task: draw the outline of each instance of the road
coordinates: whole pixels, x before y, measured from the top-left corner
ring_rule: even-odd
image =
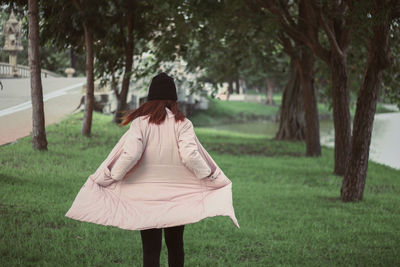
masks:
[[[32,115],[30,87],[30,78],[24,79],[2,79],[3,88],[0,92],[0,145],[2,145],[13,142],[22,137],[27,136],[32,132]],[[86,80],[86,77],[72,78],[49,78],[42,78],[43,93],[45,116],[45,124],[47,125],[58,122],[64,117],[69,114],[79,105],[81,97],[82,87]]]

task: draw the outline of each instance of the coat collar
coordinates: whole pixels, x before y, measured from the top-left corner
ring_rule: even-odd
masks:
[[[166,109],[168,117],[174,117],[175,116],[173,112],[169,109],[167,107],[164,109]]]

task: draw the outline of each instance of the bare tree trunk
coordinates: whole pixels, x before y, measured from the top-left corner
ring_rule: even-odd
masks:
[[[43,98],[40,61],[39,48],[39,25],[38,2],[37,0],[29,0],[28,3],[29,31],[29,57],[30,73],[31,91],[32,113],[32,122],[33,126],[32,131],[33,138],[32,140],[34,149],[43,150],[47,150],[47,143],[45,127],[45,122]]]
[[[228,92],[228,96],[229,95],[233,94],[233,81],[231,80],[229,80]]]
[[[349,102],[349,96],[348,77],[346,53],[343,53],[342,56],[332,53],[330,67],[332,83],[332,95],[333,117],[335,133],[334,162],[334,174],[339,175],[344,175],[351,144],[351,132]]]
[[[330,69],[332,81],[332,91],[335,133],[335,174],[344,174],[345,166],[350,145],[350,133],[349,96],[347,77],[346,55],[351,39],[351,33],[353,20],[346,18],[346,12],[354,12],[348,9],[355,5],[348,5],[348,1],[332,0],[328,4],[314,2],[316,1],[301,0],[297,2],[299,6],[298,22],[296,26],[292,20],[291,16],[287,11],[286,1],[279,1],[272,4],[273,1],[264,1],[267,8],[278,17],[280,23],[285,31],[296,43],[305,45],[315,53],[319,57],[326,62]],[[320,42],[320,27],[325,31],[329,44],[329,49]],[[305,106],[307,110],[306,99]]]
[[[240,94],[240,86],[239,79],[237,76],[235,79],[235,86],[236,94]]]
[[[321,150],[319,132],[319,120],[316,97],[316,94],[314,86],[314,56],[308,49],[299,42],[296,48],[292,45],[291,41],[283,34],[280,34],[279,37],[285,50],[290,56],[293,61],[296,65],[300,78],[300,85],[302,92],[305,116],[305,123],[306,125],[305,130],[306,152],[306,156],[321,156]],[[297,31],[302,33],[304,36],[310,29],[311,25],[307,23],[307,15],[304,1],[300,1],[299,8],[299,15]]]
[[[274,82],[273,83],[272,79],[266,78],[266,100],[265,104],[269,105],[273,105],[275,104],[273,98]]]
[[[302,92],[301,93],[299,76],[297,68],[295,64],[292,59],[290,66],[290,77],[288,82],[284,90],[280,112],[280,122],[279,129],[277,133],[275,138],[279,140],[296,140],[300,141],[305,139],[305,129],[304,106]]]
[[[300,81],[304,104],[306,127],[306,156],[321,156],[321,151],[319,129],[319,120],[316,95],[314,84],[314,66],[315,62],[313,53],[305,46],[301,45],[300,48],[300,57],[297,64],[300,76]],[[303,1],[301,1],[299,5],[299,20],[298,25],[299,31],[306,35],[310,31],[312,26],[306,23],[310,19]]]
[[[88,29],[86,24],[84,24],[85,43],[86,53],[86,73],[87,83],[85,100],[85,104],[84,115],[81,133],[85,136],[90,136],[91,132],[92,118],[94,103],[94,65],[93,44],[93,40],[91,32]]]
[[[300,80],[303,97],[305,114],[306,128],[306,156],[320,156],[321,154],[320,138],[319,133],[319,119],[317,105],[316,94],[314,86],[314,57],[312,53],[305,47],[301,47],[301,57],[299,62],[299,66]]]
[[[345,202],[352,201],[362,200],[365,185],[368,166],[369,150],[374,118],[381,79],[382,71],[390,65],[390,48],[389,43],[390,21],[389,17],[384,17],[378,25],[373,26],[373,35],[370,40],[368,52],[368,57],[361,86],[358,97],[356,110],[353,127],[353,135],[351,140],[352,144],[350,152],[349,159],[346,169],[341,189],[341,200]],[[374,17],[378,11],[385,10],[386,1],[376,0],[374,5],[375,9],[372,13]]]
[[[127,29],[128,33],[127,40],[124,44],[125,48],[125,67],[121,91],[119,95],[117,107],[114,117],[114,122],[118,123],[122,123],[122,117],[127,110],[127,97],[129,90],[130,81],[132,74],[133,59],[134,49],[134,39],[133,35],[134,25],[134,11],[131,12],[128,18],[128,22]]]

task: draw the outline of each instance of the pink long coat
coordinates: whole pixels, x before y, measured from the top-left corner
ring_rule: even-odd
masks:
[[[148,119],[143,116],[133,120],[128,131],[121,138],[104,161],[98,168],[94,174],[90,175],[80,190],[66,216],[73,219],[104,225],[109,225],[129,230],[140,230],[152,228],[161,228],[197,222],[205,218],[221,215],[230,217],[234,225],[239,228],[233,207],[232,198],[232,183],[214,161],[200,143],[195,134],[192,123],[187,119],[182,122],[175,122],[174,114],[166,107],[167,113],[165,121],[159,125],[148,123]],[[205,177],[211,174],[211,178]],[[110,181],[114,182],[107,185]]]

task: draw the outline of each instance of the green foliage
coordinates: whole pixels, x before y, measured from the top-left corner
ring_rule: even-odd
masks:
[[[274,80],[278,89],[283,88],[287,78],[288,60],[277,37],[281,29],[275,17],[256,1],[184,1],[180,0],[126,1],[121,0],[111,1],[102,0],[76,1],[81,7],[81,12],[73,5],[73,1],[53,0],[44,0],[40,2],[40,21],[41,58],[42,68],[47,69],[63,74],[69,60],[68,52],[71,48],[78,57],[77,72],[85,75],[83,22],[89,26],[94,35],[96,60],[96,76],[108,82],[113,74],[117,80],[124,72],[124,42],[127,35],[127,22],[130,15],[134,15],[134,55],[139,56],[148,51],[155,56],[150,59],[138,58],[146,62],[139,62],[140,67],[133,70],[131,74],[137,79],[150,76],[160,71],[162,63],[171,62],[180,57],[187,62],[186,71],[196,74],[197,83],[190,83],[194,90],[203,88],[204,83],[211,83],[216,88],[223,83],[239,79],[245,81],[247,88],[259,91],[265,87],[265,78]],[[360,86],[366,60],[367,50],[366,44],[371,33],[371,26],[379,22],[382,17],[390,14],[390,10],[383,10],[372,17],[370,13],[372,1],[345,1],[349,6],[343,14],[352,27],[352,40],[348,51],[349,83],[351,91],[350,103],[355,103]],[[399,21],[394,19],[391,29],[391,43],[394,62],[391,68],[384,72],[384,84],[380,100],[393,103],[399,103],[400,96],[398,80],[399,64],[398,59],[400,46],[399,37]],[[0,13],[0,23],[6,21],[12,7],[23,23],[23,42],[25,49],[19,55],[19,62],[27,66],[27,12],[26,1],[19,0],[15,1],[1,0],[4,8]],[[315,83],[320,101],[330,105],[331,99],[329,70],[317,60]],[[285,4],[290,16],[297,16],[297,1],[280,1]],[[324,0],[316,2],[329,18],[333,2]],[[330,44],[321,28],[318,36],[323,47],[327,48]],[[8,61],[8,55],[0,50],[0,61]],[[0,38],[0,46],[5,40]],[[270,1],[274,4],[279,1]]]
[[[400,59],[399,61],[400,55],[400,19],[397,19],[392,23],[390,37],[392,64],[389,68],[384,71],[383,76],[383,91],[380,98],[384,101],[395,104],[400,108]]]
[[[199,139],[232,182],[233,202],[241,229],[236,229],[227,217],[213,217],[186,226],[184,235],[185,251],[185,265],[190,266],[363,266],[398,266],[400,262],[398,255],[400,240],[400,206],[400,188],[399,171],[370,162],[363,202],[357,203],[343,203],[338,199],[342,179],[332,174],[333,153],[331,149],[323,148],[322,157],[314,158],[298,156],[297,151],[304,151],[304,145],[297,142],[281,142],[269,140],[263,136],[246,135],[230,132],[219,132],[205,128],[195,128]],[[72,220],[64,216],[87,177],[98,167],[128,127],[120,128],[111,122],[111,117],[95,113],[92,138],[85,138],[80,135],[82,114],[76,114],[58,124],[49,126],[47,130],[49,145],[48,152],[32,151],[31,146],[31,137],[22,138],[15,144],[0,147],[0,236],[1,266],[140,266],[142,261],[141,239],[139,231],[131,231]],[[167,266],[167,249],[163,241],[160,265]],[[252,154],[254,150],[266,152]]]
[[[287,59],[282,53],[282,49],[274,40],[276,25],[253,10],[251,6],[241,1],[226,2],[222,1],[194,1],[181,3],[175,14],[171,14],[171,27],[167,27],[163,35],[155,39],[155,48],[154,53],[159,60],[165,59],[169,60],[174,59],[175,55],[182,57],[187,62],[186,71],[194,73],[201,73],[198,81],[211,83],[216,88],[223,83],[239,79],[246,82],[246,87],[250,88],[265,89],[265,78],[272,78],[278,84],[286,79],[284,70],[287,64]]]
[[[62,75],[65,75],[65,70],[70,64],[69,52],[70,51],[66,50],[60,52],[50,47],[46,46],[41,49],[40,48],[41,68],[49,70],[51,70]]]
[[[102,83],[111,82],[113,75],[117,82],[122,76],[133,77],[137,79],[153,74],[154,61],[149,60],[136,65],[141,68],[133,68],[130,73],[125,71],[125,66],[127,62],[126,55],[127,49],[132,49],[134,57],[139,56],[150,49],[151,45],[150,43],[156,36],[156,32],[162,29],[162,27],[167,26],[168,15],[162,13],[169,5],[165,3],[159,3],[159,1],[128,1],[118,0],[120,1],[107,2],[107,7],[101,11],[103,27],[106,29],[106,36],[98,40],[96,47],[96,60],[95,68],[97,77],[102,78]],[[132,47],[127,46],[132,42]],[[132,22],[132,27],[128,26]],[[132,40],[129,38],[131,34]]]
[[[41,20],[42,37],[40,39],[40,50],[41,68],[55,72],[61,75],[65,75],[65,68],[69,67],[70,62],[69,49],[65,49],[54,46],[51,42],[47,42],[43,36],[43,20]],[[17,64],[28,66],[29,65],[28,58],[28,32],[27,9],[26,2],[21,3],[15,2],[17,3],[6,3],[4,7],[6,7],[0,11],[0,25],[3,26],[5,22],[9,18],[12,8],[17,18],[17,19],[21,21],[22,29],[21,39],[24,50],[19,52],[17,55]],[[85,75],[84,53],[75,55],[78,62],[76,71],[78,75]],[[0,62],[9,62],[8,53],[0,49]],[[2,30],[0,33],[0,47],[4,47],[5,37]],[[45,5],[39,5],[40,9]],[[42,9],[39,15],[43,15]],[[59,31],[55,32],[59,34]]]

